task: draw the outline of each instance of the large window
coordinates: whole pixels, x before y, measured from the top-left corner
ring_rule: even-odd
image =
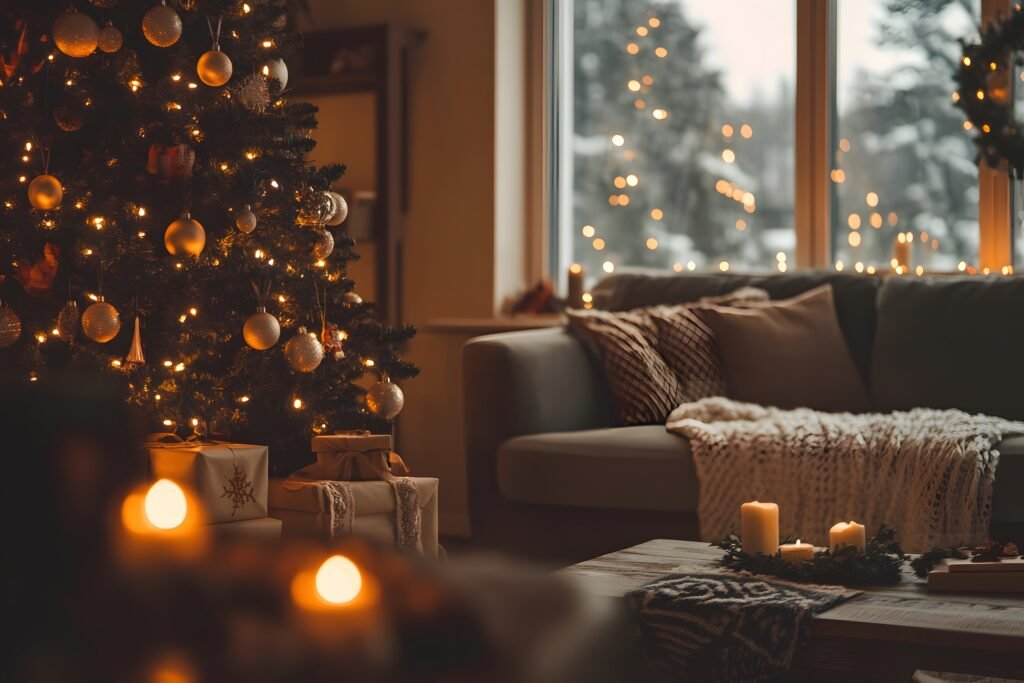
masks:
[[[589,281],[627,267],[693,270],[785,271],[800,265],[864,272],[930,273],[980,269],[979,195],[991,178],[979,177],[971,129],[953,103],[954,73],[961,51],[959,39],[976,40],[983,3],[1004,6],[999,0],[784,0],[551,0],[556,14],[554,37],[555,155],[553,267],[559,275],[575,262],[585,267]],[[798,239],[815,243],[800,250]]]

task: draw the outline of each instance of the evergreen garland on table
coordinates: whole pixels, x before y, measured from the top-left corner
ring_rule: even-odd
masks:
[[[787,580],[810,583],[855,586],[880,585],[899,583],[901,579],[901,569],[906,557],[895,538],[895,530],[883,525],[875,536],[867,540],[864,552],[853,546],[815,552],[812,560],[795,563],[782,559],[781,554],[752,556],[743,552],[741,539],[734,534],[712,545],[725,550],[726,554],[720,561],[721,565],[733,570],[772,576]],[[783,543],[791,543],[793,539],[788,539]]]
[[[345,169],[339,163],[316,168],[305,160],[315,144],[316,106],[289,99],[282,62],[292,57],[301,37],[287,29],[285,0],[170,0],[99,1],[37,0],[4,4],[0,14],[0,299],[7,328],[0,331],[0,385],[9,386],[56,377],[69,368],[99,371],[116,379],[146,416],[151,430],[191,432],[191,425],[205,423],[214,436],[270,446],[272,473],[283,474],[308,461],[312,434],[355,427],[390,432],[390,421],[367,410],[362,386],[382,372],[397,382],[414,376],[418,369],[398,356],[401,345],[413,335],[412,327],[389,328],[355,292],[345,266],[358,255],[344,225],[333,229],[333,251],[328,254],[325,221],[336,200],[323,198]],[[341,330],[342,347],[319,362],[316,347],[291,366],[283,350],[303,326],[319,339],[321,330]],[[242,326],[260,305],[281,324],[280,339],[264,351],[245,344]],[[154,9],[159,14],[177,13],[180,36],[165,48],[146,38],[143,18]],[[230,60],[226,83],[197,74],[197,63],[215,45]],[[100,295],[120,314],[120,331],[109,307],[86,321],[97,332],[84,336],[71,298],[83,315]],[[32,206],[27,195],[31,180],[45,173],[60,180],[62,200],[51,182]],[[165,230],[187,211],[202,227],[189,224],[165,247]],[[141,320],[141,353],[130,355],[136,314]],[[80,31],[62,34],[57,22],[70,16]],[[96,50],[96,36],[95,28],[106,31]]]

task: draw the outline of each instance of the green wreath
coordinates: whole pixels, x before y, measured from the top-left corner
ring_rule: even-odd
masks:
[[[1024,63],[1016,54],[1024,48],[1024,12],[1018,3],[1008,17],[1001,21],[992,22],[984,32],[980,43],[963,43],[963,53],[956,79],[958,87],[953,97],[956,104],[965,114],[970,125],[964,126],[975,131],[974,137],[979,153],[993,168],[1000,168],[1005,161],[1007,170],[1017,177],[1024,177],[1024,136],[1014,117],[1013,105],[1014,68]]]

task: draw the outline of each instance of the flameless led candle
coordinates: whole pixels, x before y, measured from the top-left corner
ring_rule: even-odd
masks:
[[[777,504],[755,501],[741,504],[741,524],[742,550],[749,555],[773,555],[778,551],[779,543],[779,509]]]
[[[830,549],[834,551],[838,548],[849,546],[857,547],[862,553],[865,549],[866,545],[866,535],[864,525],[851,521],[837,523],[830,529],[829,536]]]
[[[208,545],[209,535],[201,505],[182,486],[170,479],[162,479],[147,487],[137,490],[127,496],[121,507],[121,519],[123,527],[120,544],[124,560],[129,562],[151,560],[180,560],[193,559],[201,555]]]
[[[802,543],[798,538],[795,543],[781,545],[778,549],[781,555],[782,559],[795,564],[798,564],[804,561],[810,561],[813,559],[814,547],[811,543]]]

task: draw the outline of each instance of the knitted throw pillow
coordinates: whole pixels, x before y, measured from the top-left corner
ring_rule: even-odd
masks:
[[[683,393],[676,376],[657,352],[657,328],[644,309],[626,312],[570,309],[567,313],[570,330],[578,336],[599,358],[623,424],[632,425],[664,423],[668,414],[683,402]]]
[[[694,310],[704,305],[741,306],[766,302],[770,299],[766,291],[752,287],[744,287],[725,295],[703,298],[695,303],[671,306],[659,306],[646,309],[657,330],[657,350],[679,381],[682,392],[683,402],[691,402],[707,397],[725,395],[726,390],[717,343],[713,332]]]

